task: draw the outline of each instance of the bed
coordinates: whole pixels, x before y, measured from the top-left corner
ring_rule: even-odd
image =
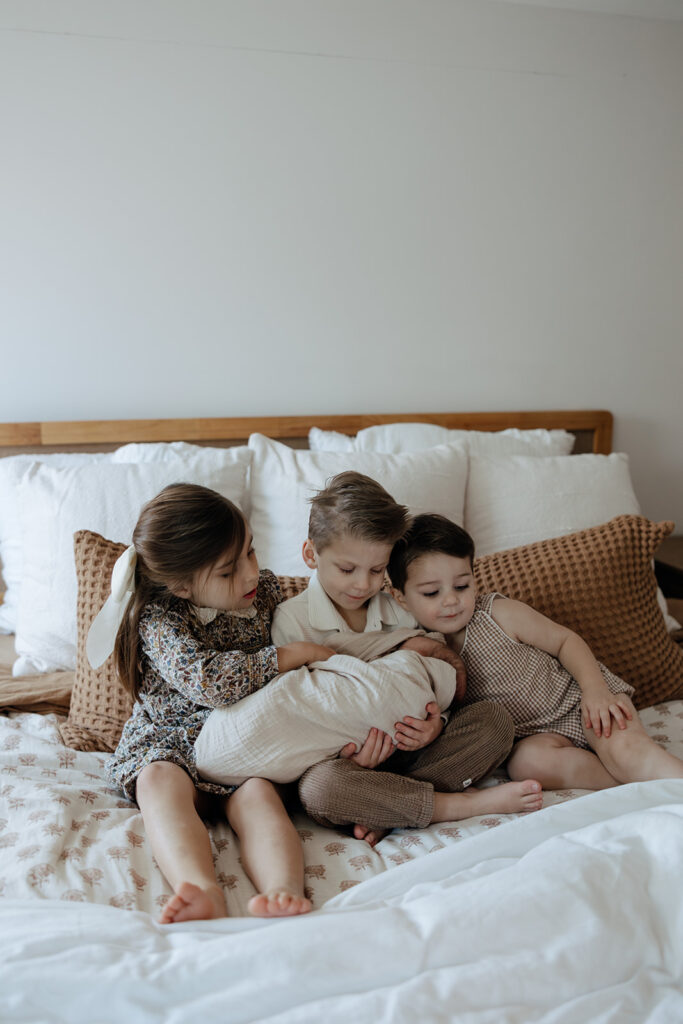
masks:
[[[292,594],[306,582],[299,551],[306,520],[305,497],[328,476],[348,466],[374,475],[415,511],[440,510],[463,523],[476,536],[478,583],[525,599],[584,633],[602,660],[634,683],[644,723],[658,741],[683,759],[683,656],[680,627],[657,586],[652,559],[673,523],[652,524],[641,515],[624,453],[611,453],[612,416],[606,411],[514,412],[0,424],[0,544],[7,598],[0,608],[0,934],[0,1019],[4,1022],[348,1021],[509,1022],[674,1021],[683,1019],[683,917],[679,900],[683,818],[683,781],[643,782],[596,793],[546,792],[543,810],[531,815],[494,815],[390,833],[376,848],[294,814],[306,859],[306,884],[315,912],[299,919],[263,921],[244,916],[252,890],[228,825],[211,825],[212,847],[230,918],[163,927],[155,921],[170,891],[150,854],[138,808],[107,785],[103,767],[129,709],[109,666],[93,672],[83,655],[86,630],[106,595],[108,572],[142,501],[174,478],[195,479],[236,495],[250,519],[261,564],[274,569]]]

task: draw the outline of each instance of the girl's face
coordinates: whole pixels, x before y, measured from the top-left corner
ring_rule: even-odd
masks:
[[[420,556],[408,566],[403,602],[405,606],[425,629],[448,635],[458,634],[465,629],[473,614],[475,605],[476,589],[470,560],[435,552]]]
[[[259,577],[259,568],[254,550],[251,532],[247,526],[244,545],[235,565],[234,561],[234,551],[228,550],[212,565],[203,569],[196,573],[191,583],[177,591],[178,596],[186,598],[199,607],[207,607],[227,611],[248,609],[253,604]]]

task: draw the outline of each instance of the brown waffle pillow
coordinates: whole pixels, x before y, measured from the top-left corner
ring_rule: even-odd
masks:
[[[634,703],[641,708],[670,699],[683,697],[683,651],[668,634],[656,597],[657,585],[652,566],[653,555],[660,544],[673,530],[673,522],[655,523],[637,515],[621,515],[602,525],[571,534],[488,555],[474,560],[474,572],[479,592],[496,591],[529,604],[540,612],[574,630],[588,643],[596,657],[636,689]]]
[[[114,751],[124,725],[132,710],[132,699],[119,680],[111,657],[98,669],[93,669],[88,662],[85,645],[90,625],[109,595],[111,584],[111,574],[114,564],[125,548],[124,544],[112,542],[94,532],[83,530],[74,533],[74,552],[78,588],[77,611],[77,661],[69,714],[61,729],[62,738],[67,745],[76,749],[91,751]],[[309,577],[278,577],[285,597],[294,596],[307,586]]]
[[[66,745],[80,750],[95,751],[114,751],[124,724],[130,715],[133,704],[132,699],[119,680],[111,657],[98,669],[93,669],[88,662],[85,647],[88,631],[93,620],[110,594],[112,568],[127,545],[110,541],[91,531],[83,530],[74,533],[74,553],[78,588],[77,607],[77,647],[76,668],[69,713],[65,723],[61,727],[61,734]]]

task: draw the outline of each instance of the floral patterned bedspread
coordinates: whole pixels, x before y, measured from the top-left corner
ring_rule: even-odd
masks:
[[[138,808],[107,784],[103,768],[107,754],[82,753],[65,747],[59,738],[56,716],[17,713],[0,717],[0,897],[82,901],[147,912],[156,918],[170,891],[151,854]],[[388,834],[374,849],[344,833],[320,827],[301,813],[294,817],[305,851],[306,888],[315,908],[368,878],[474,835],[503,826],[521,815],[479,816],[455,823],[435,824],[424,830],[401,829]],[[253,889],[241,866],[235,836],[227,825],[214,825],[210,831],[218,879],[224,887],[230,916],[243,916]],[[645,710],[641,716],[652,736],[683,758],[683,701],[674,701]],[[546,793],[545,806],[582,796],[582,790]],[[494,777],[487,784],[498,784]]]

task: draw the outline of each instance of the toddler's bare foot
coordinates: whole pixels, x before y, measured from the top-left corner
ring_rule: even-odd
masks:
[[[356,824],[353,827],[353,834],[356,839],[365,840],[372,848],[388,833],[389,829],[374,829],[367,826]]]
[[[291,916],[306,913],[312,910],[311,901],[292,889],[280,888],[257,894],[249,900],[248,910],[251,915],[262,917],[270,917]]]
[[[518,813],[535,811],[541,808],[543,804],[543,795],[540,783],[532,779],[519,782],[511,782],[476,790],[472,789],[467,791],[465,795],[477,805],[477,810],[473,810],[472,814],[492,813]]]
[[[205,890],[192,883],[184,882],[170,898],[165,905],[159,920],[163,924],[177,923],[183,921],[219,918],[227,915],[223,890],[218,886],[213,886]]]

